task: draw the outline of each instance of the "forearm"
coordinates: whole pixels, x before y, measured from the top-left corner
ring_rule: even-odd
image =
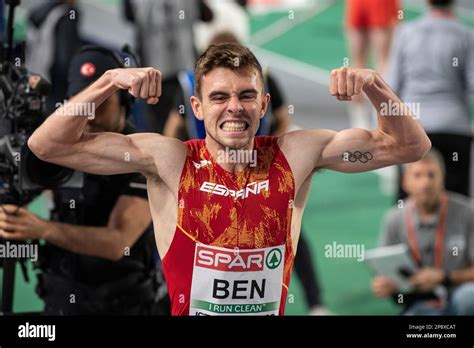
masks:
[[[415,118],[415,116],[410,110],[399,98],[382,79],[379,74],[376,73],[374,82],[372,85],[364,87],[364,91],[377,111],[378,117],[378,130],[388,135],[393,138],[397,145],[427,151],[430,145],[430,142],[422,126]]]
[[[474,267],[471,267],[466,269],[449,272],[447,275],[450,283],[454,285],[459,285],[468,282],[474,281]]]
[[[46,241],[57,246],[72,252],[84,255],[100,257],[112,260],[119,260],[124,254],[124,250],[125,246],[122,246],[121,234],[118,230],[107,227],[95,227],[74,225],[57,222],[49,222],[48,227],[43,236]]]
[[[49,116],[41,126],[37,129],[30,138],[28,143],[30,147],[36,149],[39,153],[45,148],[50,148],[56,144],[65,145],[70,145],[78,142],[81,138],[84,132],[84,128],[89,118],[94,116],[96,109],[108,98],[119,89],[113,84],[111,76],[112,72],[108,71],[90,86],[56,110],[53,114]]]

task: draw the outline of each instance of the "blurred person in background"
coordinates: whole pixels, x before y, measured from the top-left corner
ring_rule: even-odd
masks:
[[[456,20],[454,13],[455,0],[428,0],[429,10],[426,15],[401,27],[395,38],[390,59],[389,84],[404,102],[419,109],[419,118],[434,147],[440,151],[446,164],[446,190],[460,193],[466,196],[470,195],[469,181],[472,135],[470,109],[474,104],[474,31]],[[404,198],[406,194],[400,185],[398,200]]]
[[[203,22],[205,21],[197,22],[194,28],[194,33],[195,45],[198,52],[204,52],[214,36],[223,32],[230,32],[241,42],[250,42],[250,23],[249,16],[246,10],[246,0],[237,1],[235,0],[206,0],[206,3],[212,11],[213,15],[212,21]]]
[[[66,98],[68,68],[73,56],[83,44],[78,32],[79,22],[79,15],[75,0],[49,0],[31,3],[28,7],[29,13],[26,43],[26,67],[33,72],[39,74],[51,82],[52,86],[50,94],[46,101],[46,113],[49,114],[55,110],[55,105],[59,102],[63,103]]]
[[[193,71],[179,73],[179,79],[181,88],[176,97],[175,106],[171,111],[164,129],[163,135],[180,139],[184,141],[197,138],[204,139],[206,135],[203,121],[198,120],[195,116],[189,103],[189,99],[193,94],[194,77]],[[306,301],[310,315],[327,315],[332,314],[323,306],[320,288],[310,249],[302,230],[298,244],[294,267],[303,288]],[[265,116],[261,121],[257,135],[280,136],[289,131],[291,121],[288,109],[282,91],[274,77],[269,73],[268,69],[264,69],[264,78],[267,90],[271,97]],[[214,32],[214,36],[210,38],[210,45],[217,45],[227,43],[240,43],[237,37],[232,31]]]
[[[164,124],[173,104],[174,96],[180,87],[175,75],[180,71],[192,68],[196,57],[196,51],[194,45],[193,25],[199,20],[207,22],[212,20],[213,16],[212,12],[203,0],[192,1],[186,0],[123,0],[123,8],[126,19],[135,25],[137,46],[142,66],[159,67],[162,74],[163,93],[160,98],[160,103],[153,105],[144,104],[144,113],[148,129],[153,132],[162,133]]]
[[[383,76],[385,76],[393,34],[398,20],[400,6],[398,0],[346,0],[346,6],[345,25],[351,62],[351,66],[355,68],[368,68],[371,49],[374,54],[375,62],[375,69]],[[353,99],[353,103],[349,106],[349,115],[351,127],[356,128],[373,129],[376,124],[376,117],[371,115],[371,105],[362,95]]]
[[[439,152],[432,148],[422,160],[404,165],[403,186],[408,196],[402,207],[396,206],[387,212],[380,236],[380,245],[385,246],[401,244],[407,245],[418,269],[409,279],[416,291],[403,295],[404,315],[474,315],[474,212],[472,200],[462,195],[445,190],[444,183],[445,170],[443,158]],[[372,288],[377,297],[386,297],[397,295],[399,290],[395,282],[388,277],[378,276],[373,279]]]
[[[45,245],[40,247],[38,266],[42,272],[38,275],[37,293],[45,304],[45,313],[51,315],[79,315],[96,314],[125,315],[163,315],[170,314],[167,290],[160,264],[156,264],[157,254],[148,204],[145,177],[138,173],[104,175],[84,174],[84,186],[80,189],[57,188],[53,190],[54,208],[51,215],[51,221],[44,220],[26,209],[4,204],[0,210],[0,238],[15,240],[45,240]],[[123,67],[118,54],[98,46],[86,46],[74,57],[70,65],[67,95],[72,96],[80,92],[108,70]],[[107,99],[97,110],[86,126],[89,137],[98,132],[134,133],[133,125],[129,123],[131,99],[127,93],[118,91]]]

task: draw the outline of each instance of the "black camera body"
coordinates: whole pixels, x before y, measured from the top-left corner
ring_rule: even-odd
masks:
[[[42,190],[62,187],[73,188],[83,188],[83,174],[79,172],[53,164],[42,161],[35,156],[27,146],[27,141],[32,132],[45,120],[45,101],[50,89],[50,84],[39,75],[30,74],[25,68],[16,66],[5,60],[0,67],[0,192],[6,197],[15,197],[19,204],[23,204],[31,199]]]
[[[32,74],[25,68],[14,63],[13,56],[13,21],[15,7],[19,4],[20,0],[5,0],[5,4],[9,5],[6,40],[0,47],[0,194],[0,208],[5,204],[25,205],[46,189],[70,188],[79,190],[83,188],[83,173],[42,161],[35,156],[27,146],[28,139],[34,131],[46,118],[45,112],[46,98],[50,90],[50,83],[38,75]],[[19,261],[26,281],[28,278],[24,259],[6,258],[0,260],[0,265],[3,269],[0,305],[0,315],[12,312],[16,262]],[[0,245],[4,241],[0,238]],[[26,242],[14,242],[20,244]]]

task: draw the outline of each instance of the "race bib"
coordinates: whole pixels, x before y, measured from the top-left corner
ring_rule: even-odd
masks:
[[[260,249],[229,249],[199,244],[196,243],[191,290],[190,315],[278,315],[279,311],[282,292],[284,260],[284,245]]]

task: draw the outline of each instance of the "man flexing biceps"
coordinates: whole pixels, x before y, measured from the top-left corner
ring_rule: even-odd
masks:
[[[410,113],[396,118],[380,115],[384,103],[402,103],[375,71],[341,68],[331,72],[331,94],[343,102],[364,91],[379,113],[377,130],[351,129],[338,132],[321,129],[299,130],[276,137],[255,137],[260,120],[264,116],[270,97],[264,90],[261,66],[250,50],[238,44],[224,44],[209,47],[196,62],[194,96],[190,98],[190,104],[197,118],[205,121],[206,139],[183,142],[156,134],[121,135],[114,133],[85,134],[86,116],[66,114],[68,110],[58,109],[31,136],[28,143],[33,152],[41,159],[83,171],[106,175],[133,172],[143,173],[147,178],[148,193],[158,249],[161,256],[169,290],[173,315],[248,314],[283,314],[302,217],[312,174],[321,168],[346,172],[362,172],[390,165],[415,161],[423,157],[431,145],[423,129]],[[126,89],[135,96],[156,104],[160,95],[160,72],[153,68],[117,69],[108,71],[92,85],[72,99],[71,103],[93,103],[96,107],[119,89]],[[248,163],[221,155],[230,151],[245,151],[255,153],[256,162]]]

